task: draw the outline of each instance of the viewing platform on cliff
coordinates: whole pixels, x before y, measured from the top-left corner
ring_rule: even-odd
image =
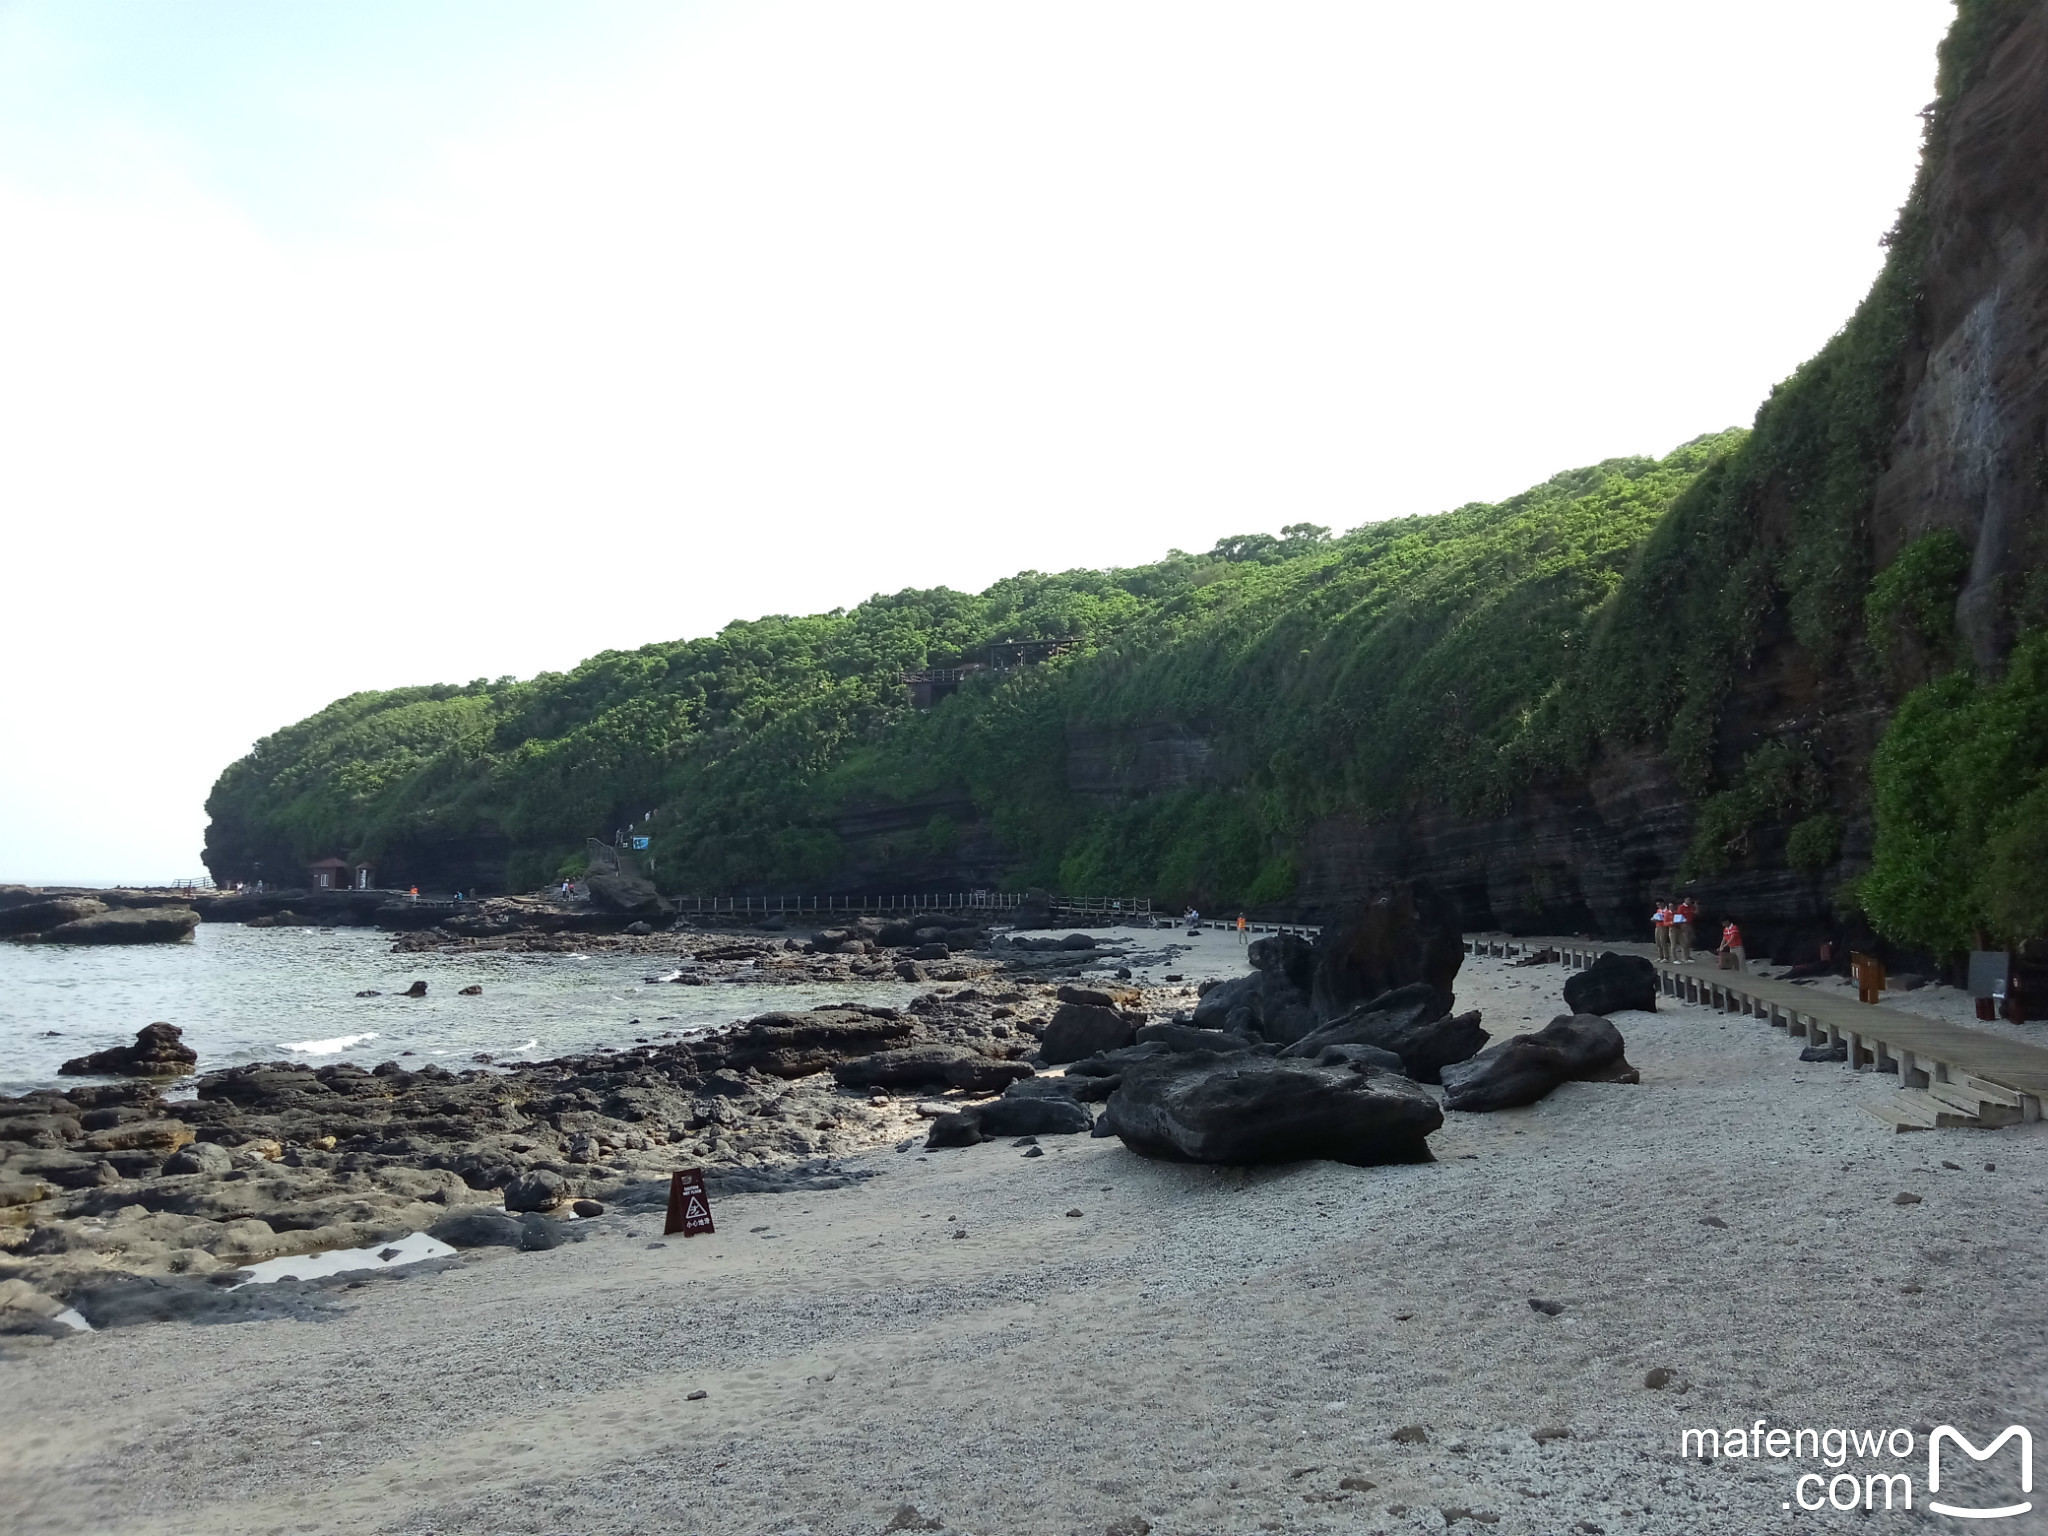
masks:
[[[1967,1127],[1983,1128],[2041,1119],[2048,1096],[2048,1048],[1927,1016],[1831,994],[1786,980],[1718,968],[1710,951],[1687,963],[1659,960],[1650,944],[1535,936],[1467,935],[1468,954],[1524,959],[1549,949],[1566,969],[1586,969],[1604,952],[1643,956],[1655,964],[1663,996],[1754,1017],[1811,1043],[1842,1047],[1850,1070],[1896,1072],[1901,1084],[1895,1103],[1870,1106],[1872,1113],[1897,1131]]]

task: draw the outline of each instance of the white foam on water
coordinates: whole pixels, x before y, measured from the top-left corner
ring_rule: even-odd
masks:
[[[241,1272],[249,1277],[230,1289],[237,1289],[246,1284],[265,1284],[289,1279],[304,1280],[353,1271],[384,1269],[455,1254],[454,1247],[417,1231],[387,1244],[355,1249],[337,1249],[272,1259],[243,1267]]]
[[[95,1331],[90,1323],[74,1308],[67,1307],[54,1315],[54,1321],[65,1324],[75,1331],[90,1332]]]
[[[294,1043],[280,1043],[279,1048],[311,1055],[338,1054],[364,1042],[378,1038],[376,1031],[335,1037],[328,1039]]]
[[[529,1040],[519,1047],[514,1048],[514,1053],[526,1052],[535,1049],[539,1043],[536,1037]]]

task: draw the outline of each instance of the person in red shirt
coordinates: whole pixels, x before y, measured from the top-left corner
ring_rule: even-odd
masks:
[[[1663,901],[1653,910],[1653,925],[1655,942],[1658,960],[1669,962],[1673,955],[1672,939],[1673,910],[1670,901]]]
[[[1692,944],[1693,934],[1699,920],[1699,910],[1696,903],[1689,897],[1681,902],[1676,910],[1673,930],[1677,953],[1677,959],[1683,962],[1690,962],[1692,955]]]
[[[1744,972],[1746,968],[1746,954],[1741,933],[1735,922],[1731,919],[1724,924],[1719,954],[1733,958],[1732,968],[1739,972]]]

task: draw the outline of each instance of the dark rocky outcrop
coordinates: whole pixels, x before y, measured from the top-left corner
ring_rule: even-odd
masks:
[[[1654,963],[1646,957],[1603,951],[1590,966],[1567,977],[1563,987],[1564,1000],[1574,1013],[1605,1015],[1628,1010],[1655,1011],[1660,979]]]
[[[1348,907],[1319,937],[1312,960],[1312,1000],[1318,1016],[1327,1020],[1394,990],[1418,984],[1429,985],[1440,994],[1439,1018],[1453,1007],[1452,985],[1464,958],[1463,928],[1458,907],[1425,883],[1405,883],[1374,899]]]
[[[1246,1037],[1220,1030],[1170,1022],[1142,1026],[1135,1032],[1138,1044],[1160,1044],[1175,1052],[1202,1050],[1226,1053],[1250,1048],[1252,1042]]]
[[[843,1086],[858,1088],[901,1088],[922,1089],[955,1086],[955,1078],[977,1078],[995,1068],[1014,1068],[1022,1063],[999,1062],[967,1047],[947,1044],[925,1044],[873,1052],[834,1068],[834,1077]],[[1003,1085],[998,1081],[987,1092]],[[1017,1075],[1013,1070],[1003,1081]],[[1024,1076],[1031,1070],[1024,1066]]]
[[[102,911],[41,931],[42,942],[81,945],[110,945],[175,942],[187,939],[200,922],[197,912],[185,907],[152,907]]]
[[[810,1013],[768,1013],[728,1032],[727,1063],[737,1069],[751,1069],[789,1080],[834,1069],[850,1061],[898,1045],[912,1033],[912,1024],[888,1011],[821,1010]]]
[[[166,1022],[155,1022],[140,1030],[133,1045],[114,1047],[63,1062],[59,1069],[61,1075],[98,1075],[152,1077],[173,1077],[186,1075],[197,1067],[197,1052],[182,1043],[182,1030]]]
[[[1192,1014],[1195,1027],[1282,1043],[1293,1042],[1313,1030],[1320,1019],[1309,997],[1314,967],[1314,946],[1297,934],[1279,934],[1256,940],[1247,953],[1254,970],[1250,975],[1218,983],[1202,993]]]
[[[52,897],[27,900],[0,908],[0,935],[40,932],[107,911],[109,905],[94,898],[82,897]]]
[[[926,1144],[929,1149],[969,1146],[998,1137],[1081,1134],[1092,1129],[1092,1116],[1074,1100],[1055,1097],[1007,1097],[940,1117],[934,1123]]]
[[[1141,1156],[1241,1166],[1321,1158],[1361,1165],[1428,1160],[1427,1137],[1442,1124],[1442,1112],[1430,1096],[1410,1080],[1249,1053],[1187,1053],[1141,1063],[1127,1070],[1100,1123]]]
[[[1625,1061],[1623,1037],[1611,1022],[1598,1014],[1559,1015],[1540,1031],[1508,1038],[1470,1061],[1444,1069],[1444,1107],[1453,1111],[1486,1112],[1534,1103],[1568,1080],[1637,1081],[1637,1075]]]
[[[591,903],[601,911],[630,918],[655,920],[673,918],[674,908],[659,892],[652,882],[636,874],[621,873],[593,873],[586,878],[585,885]]]
[[[1131,1043],[1135,1035],[1135,1025],[1116,1009],[1084,1003],[1062,1002],[1055,1011],[1042,1038],[1040,1054],[1049,1065],[1071,1062],[1099,1053],[1118,1049]]]
[[[1490,1038],[1476,1011],[1450,1017],[1439,1012],[1443,991],[1428,982],[1416,982],[1388,993],[1327,1024],[1286,1049],[1283,1056],[1314,1059],[1331,1047],[1368,1046],[1391,1052],[1401,1060],[1405,1074],[1418,1082],[1437,1083],[1444,1068],[1480,1052]]]

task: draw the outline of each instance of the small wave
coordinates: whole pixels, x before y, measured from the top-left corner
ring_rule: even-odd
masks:
[[[313,1055],[336,1054],[378,1037],[376,1031],[312,1041],[293,1043],[281,1043],[281,1049]]]
[[[514,1048],[514,1053],[526,1052],[536,1048],[539,1042],[536,1036],[518,1047]]]

